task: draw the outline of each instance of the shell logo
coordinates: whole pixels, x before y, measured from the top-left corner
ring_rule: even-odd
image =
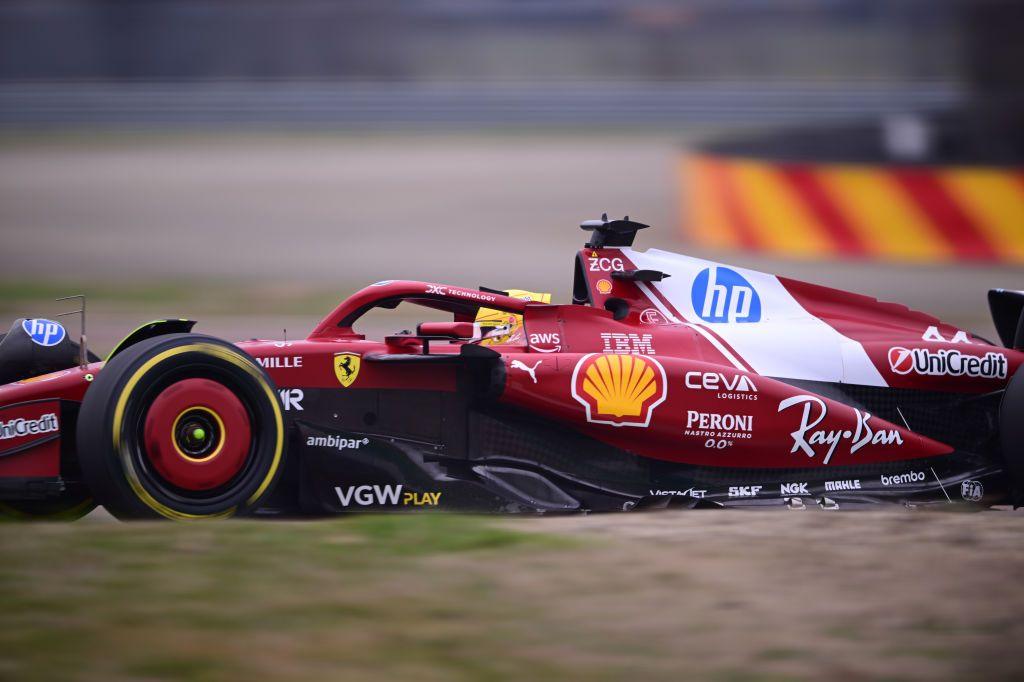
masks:
[[[622,426],[648,427],[654,408],[666,399],[667,383],[665,371],[661,364],[652,357],[637,355],[589,354],[580,359],[574,370],[572,380],[572,397],[586,409],[587,422]]]

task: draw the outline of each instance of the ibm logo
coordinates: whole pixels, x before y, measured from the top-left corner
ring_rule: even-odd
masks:
[[[705,321],[719,323],[752,323],[761,321],[761,302],[758,293],[744,277],[734,270],[724,267],[712,267],[703,269],[695,278],[691,293],[691,299],[693,307],[698,316]]]

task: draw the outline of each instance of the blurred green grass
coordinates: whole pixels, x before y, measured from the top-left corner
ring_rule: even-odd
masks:
[[[183,680],[372,679],[406,678],[479,680],[511,678],[529,662],[518,646],[551,634],[531,628],[528,607],[495,590],[486,566],[499,566],[510,549],[519,557],[563,551],[579,541],[501,528],[496,519],[438,514],[363,516],[323,522],[234,522],[213,524],[81,523],[72,525],[4,524],[0,532],[0,680]],[[531,665],[535,678],[557,678],[568,672],[556,663]]]

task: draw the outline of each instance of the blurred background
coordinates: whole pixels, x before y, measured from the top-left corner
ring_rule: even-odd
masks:
[[[300,337],[349,292],[379,279],[405,278],[553,292],[556,303],[569,301],[573,255],[585,239],[577,224],[606,212],[651,223],[638,242],[895,300],[994,338],[984,295],[990,287],[1024,288],[1024,3],[1012,0],[374,0],[0,0],[0,332],[20,316],[50,317],[68,308],[56,296],[88,294],[90,342],[101,355],[142,321],[167,316],[198,318],[198,330],[232,339]],[[1024,552],[1018,514],[939,515],[896,511],[859,514],[760,512],[502,520],[459,517],[368,518],[306,524],[114,525],[98,512],[74,527],[0,527],[0,680],[410,679],[414,680],[623,679],[1021,679]],[[417,320],[382,320],[382,334],[408,327]]]
[[[1022,9],[1014,2],[811,0],[563,0],[385,0],[370,3],[315,0],[2,0],[0,14],[0,308],[7,317],[54,314],[54,296],[85,291],[95,312],[92,336],[102,351],[142,316],[197,316],[206,330],[231,336],[301,334],[343,295],[380,278],[418,278],[462,284],[547,290],[567,300],[572,253],[583,240],[576,224],[606,211],[652,223],[639,243],[702,255],[898,300],[991,334],[983,295],[989,286],[1019,287],[1024,251],[1024,182],[1021,178]]]

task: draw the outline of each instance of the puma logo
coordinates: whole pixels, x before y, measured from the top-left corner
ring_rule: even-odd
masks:
[[[519,369],[529,374],[534,384],[538,381],[535,374],[536,369],[544,360],[539,360],[531,367],[518,360],[513,360],[510,365],[512,369]]]

